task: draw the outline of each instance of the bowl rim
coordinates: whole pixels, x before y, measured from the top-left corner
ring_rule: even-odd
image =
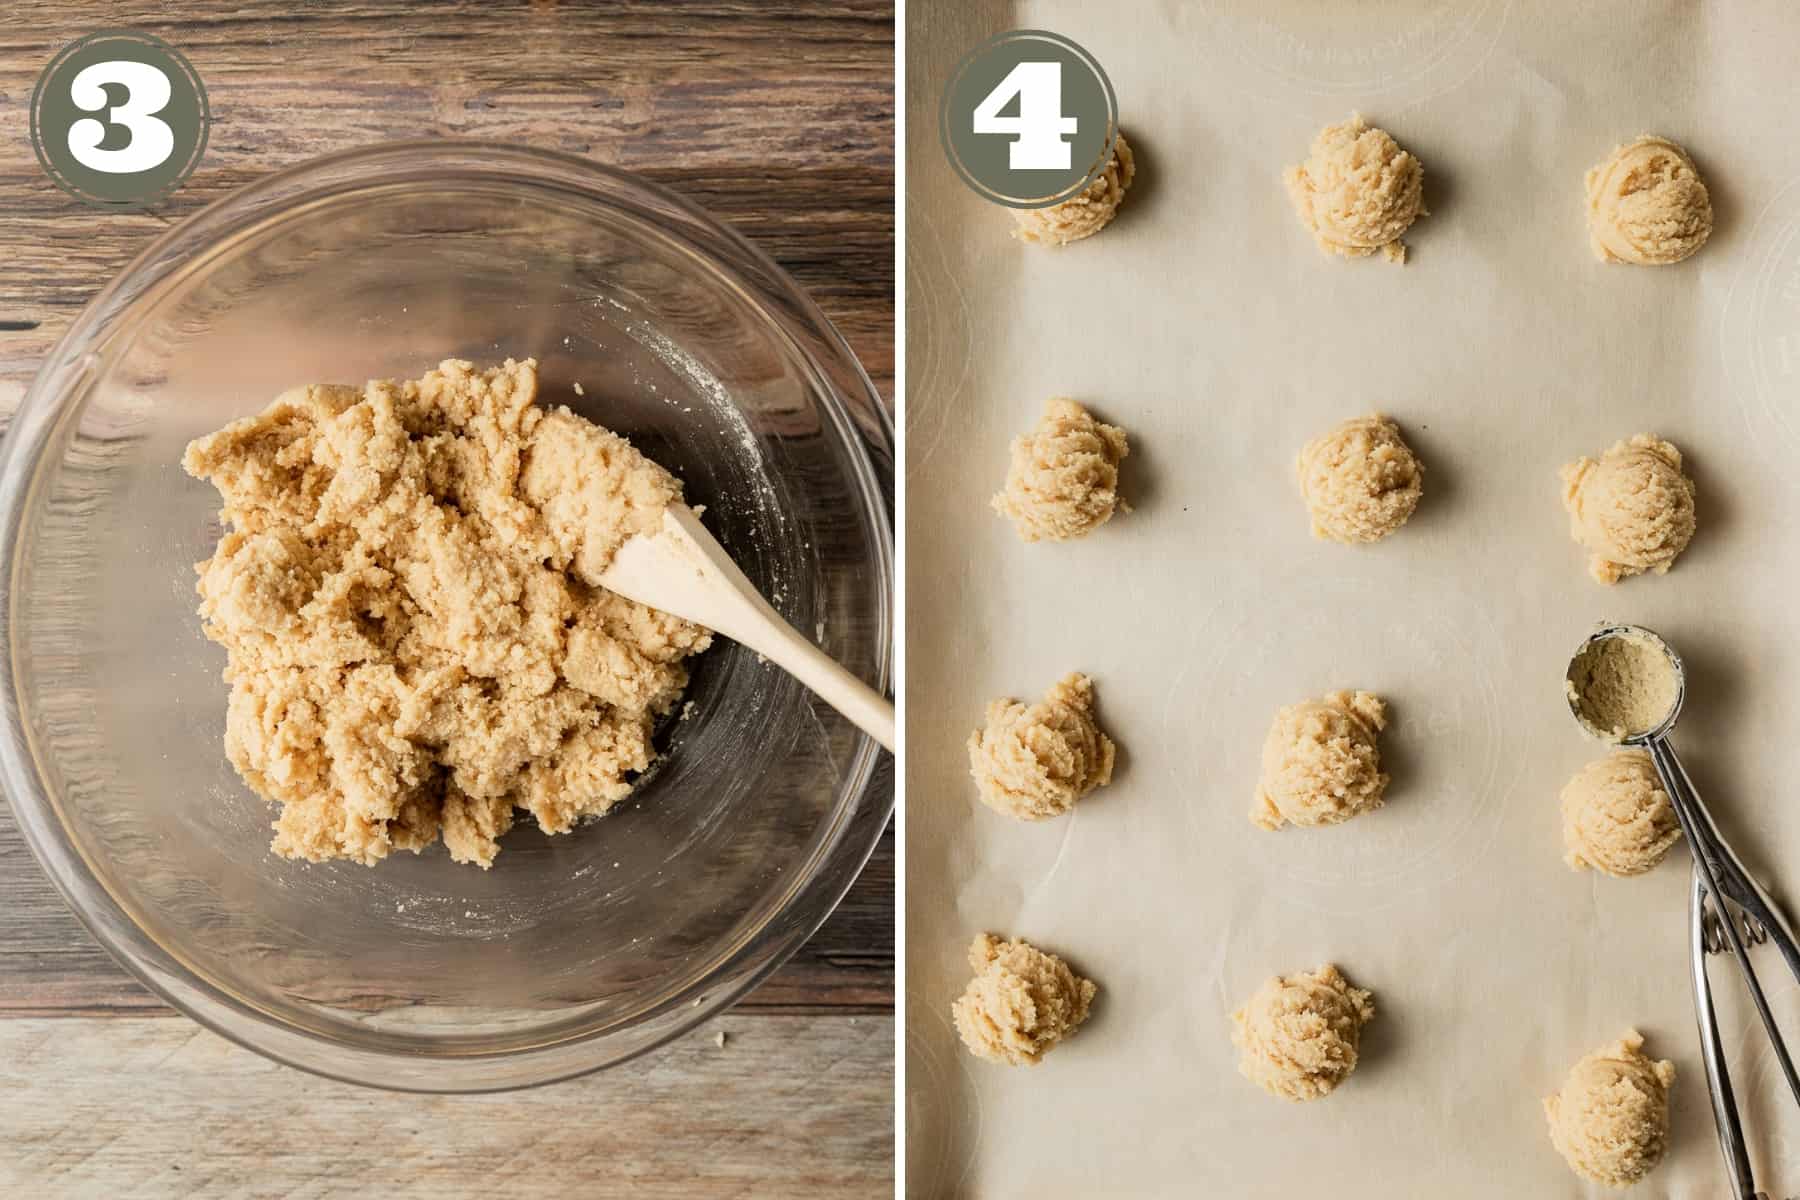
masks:
[[[21,544],[41,481],[44,453],[79,414],[70,403],[121,316],[143,298],[246,229],[282,218],[305,201],[381,187],[408,173],[440,182],[477,179],[526,187],[559,187],[650,222],[659,236],[675,238],[741,290],[808,367],[824,413],[847,452],[874,561],[870,565],[876,590],[878,691],[890,687],[894,669],[893,418],[847,341],[812,300],[772,258],[731,227],[672,190],[626,170],[558,151],[465,139],[387,141],[315,157],[251,181],[202,207],[156,237],[99,290],[48,352],[7,426],[0,452],[0,616],[9,652],[0,658],[0,781],[30,850],[70,910],[115,961],[164,1002],[217,1034],[275,1061],[338,1081],[410,1093],[479,1093],[543,1085],[616,1066],[664,1045],[717,1015],[782,966],[832,913],[876,847],[894,807],[893,762],[868,736],[857,733],[839,800],[813,850],[761,922],[723,947],[705,977],[629,1020],[521,1048],[433,1057],[346,1043],[280,1020],[192,971],[148,934],[96,875],[66,830],[38,769],[37,750],[22,721],[13,597],[21,591]],[[614,1053],[602,1049],[611,1037],[643,1028],[648,1032]],[[886,761],[887,788],[877,795],[878,769]]]

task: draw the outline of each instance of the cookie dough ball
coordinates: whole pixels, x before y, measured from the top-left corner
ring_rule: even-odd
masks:
[[[1418,216],[1426,214],[1422,201],[1423,166],[1385,131],[1369,125],[1359,114],[1353,114],[1347,122],[1324,127],[1313,141],[1309,156],[1302,164],[1289,168],[1283,177],[1297,213],[1323,252],[1349,258],[1364,257],[1380,251],[1392,262],[1405,262],[1406,248],[1400,240]]]
[[[1544,1101],[1552,1142],[1578,1176],[1607,1186],[1622,1187],[1639,1182],[1657,1165],[1665,1151],[1668,1132],[1668,1091],[1675,1075],[1670,1061],[1653,1061],[1641,1052],[1643,1038],[1634,1030],[1627,1030],[1618,1042],[1587,1055],[1572,1068],[1560,1091]]]
[[[1351,1074],[1357,1064],[1361,1029],[1375,1015],[1371,992],[1351,986],[1335,966],[1326,964],[1314,972],[1272,977],[1232,1016],[1234,1044],[1240,1049],[1239,1072],[1271,1094],[1292,1101],[1316,1100],[1330,1093]]]
[[[1336,691],[1320,699],[1282,708],[1275,716],[1262,751],[1262,773],[1251,814],[1252,823],[1272,831],[1284,825],[1313,826],[1336,824],[1381,806],[1389,776],[1380,770],[1377,736],[1386,723],[1384,702],[1368,692]]]
[[[1012,235],[1025,242],[1060,246],[1092,236],[1112,221],[1135,175],[1134,153],[1121,132],[1115,138],[1111,156],[1105,169],[1082,192],[1058,204],[1045,208],[1012,210],[1017,227]]]
[[[1057,683],[1040,703],[1028,705],[1013,699],[995,700],[988,707],[985,727],[971,735],[968,744],[971,772],[983,802],[997,812],[1023,820],[1041,820],[1067,813],[1079,799],[1110,781],[1116,747],[1096,723],[1092,680],[1075,672]]]
[[[1406,523],[1421,498],[1424,468],[1393,422],[1379,413],[1347,421],[1304,446],[1296,463],[1300,488],[1311,516],[1313,536],[1348,544],[1378,542]]]
[[[1648,752],[1640,749],[1620,749],[1588,764],[1575,774],[1560,794],[1566,862],[1574,869],[1590,867],[1616,878],[1643,874],[1657,865],[1682,834],[1676,817]]]
[[[1012,440],[1010,462],[1003,490],[993,497],[990,505],[997,513],[1011,520],[1020,538],[1028,542],[1081,538],[1110,519],[1115,513],[1131,511],[1118,494],[1118,467],[1130,450],[1124,430],[1096,421],[1082,405],[1064,397],[1048,401],[1043,417],[1033,431]]]
[[[1591,553],[1590,572],[1597,581],[1607,584],[1648,571],[1664,575],[1690,541],[1696,529],[1695,484],[1682,473],[1682,455],[1674,445],[1647,433],[1613,445],[1598,460],[1584,456],[1562,468],[1563,503],[1570,516],[1571,537]]]
[[[1678,144],[1661,137],[1646,135],[1618,147],[1585,175],[1591,248],[1601,261],[1661,266],[1682,261],[1697,252],[1712,233],[1713,217],[1708,191],[1689,155]]]
[[[975,976],[952,1008],[953,1019],[964,1045],[978,1058],[1005,1065],[1036,1065],[1052,1048],[1074,1034],[1087,1017],[1097,986],[1074,974],[1062,958],[1043,952],[1022,940],[1005,941],[985,933],[974,940],[967,955]]]

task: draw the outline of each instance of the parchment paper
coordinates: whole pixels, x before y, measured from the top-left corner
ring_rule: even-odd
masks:
[[[1583,740],[1558,694],[1567,656],[1597,619],[1640,621],[1665,634],[1690,664],[1689,702],[1675,740],[1729,836],[1790,904],[1800,906],[1799,488],[1790,465],[1800,441],[1800,12],[1778,0],[1721,3],[1035,4],[978,6],[944,0],[909,5],[907,438],[908,1176],[912,1195],[1588,1196],[1550,1146],[1540,1102],[1577,1058],[1634,1024],[1676,1067],[1671,1155],[1634,1197],[1725,1197],[1686,980],[1686,849],[1632,881],[1570,871],[1562,861],[1557,792],[1598,747]],[[1115,227],[1060,252],[1009,240],[1010,219],[957,182],[937,145],[936,100],[953,62],[992,30],[1045,27],[1076,38],[1109,70],[1141,171]],[[1035,697],[1073,668],[1096,678],[1103,722],[1122,746],[1116,780],[1059,821],[1019,825],[977,804],[963,746],[992,696]],[[1382,751],[1395,779],[1384,810],[1336,828],[1263,833],[1247,821],[1262,737],[1275,707],[1342,686],[1375,690],[1392,703]],[[1674,439],[1699,486],[1700,533],[1672,573],[1604,588],[1589,579],[1559,503],[1558,466],[1643,430]],[[1326,260],[1298,226],[1279,181],[1321,125],[1355,111],[1386,127],[1425,162],[1428,216],[1414,228],[1410,263]],[[1377,996],[1361,1067],[1339,1092],[1311,1106],[1280,1103],[1238,1077],[1225,1015],[1267,977],[1330,960]],[[1024,546],[985,505],[1003,477],[1007,444],[1057,393],[1078,397],[1132,436],[1124,487],[1136,511],[1077,543]],[[1064,955],[1103,989],[1089,1025],[1035,1069],[995,1068],[960,1050],[947,1011],[968,978],[964,948],[983,929],[1025,938]],[[1586,247],[1581,175],[1620,140],[1664,133],[1691,149],[1712,191],[1718,230],[1696,259],[1662,270],[1599,264]],[[1354,549],[1312,540],[1292,475],[1297,448],[1337,421],[1375,409],[1394,415],[1430,471],[1419,514],[1387,543]],[[1765,1189],[1800,1192],[1800,1120],[1742,1007],[1724,1015]],[[1765,976],[1786,1016],[1800,1017],[1794,985],[1764,951]]]

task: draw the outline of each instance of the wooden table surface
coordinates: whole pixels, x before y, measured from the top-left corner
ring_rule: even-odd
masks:
[[[894,344],[893,8],[890,2],[655,2],[278,3],[38,4],[11,4],[0,32],[0,416],[11,412],[46,352],[93,293],[164,227],[253,178],[321,153],[400,137],[479,137],[557,149],[622,166],[675,188],[734,225],[785,266],[842,330],[891,404]],[[894,873],[890,835],[839,911],[790,964],[733,1011],[664,1051],[589,1079],[497,1097],[403,1097],[331,1083],[265,1062],[169,1011],[111,962],[60,903],[0,805],[0,1196],[34,1197],[412,1195],[843,1197],[892,1193]],[[186,184],[154,212],[99,214],[63,194],[41,172],[28,141],[29,102],[37,74],[66,42],[100,28],[144,28],[182,49],[206,82],[215,121],[204,160]]]

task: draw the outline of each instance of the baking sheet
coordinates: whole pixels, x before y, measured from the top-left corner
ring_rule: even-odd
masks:
[[[1573,872],[1562,863],[1556,794],[1598,747],[1582,740],[1559,695],[1566,657],[1597,619],[1640,621],[1668,636],[1690,664],[1689,702],[1675,740],[1728,835],[1794,909],[1800,902],[1799,490],[1789,465],[1800,446],[1800,106],[1794,103],[1800,15],[1778,0],[1699,3],[1024,4],[912,3],[908,15],[907,573],[907,1172],[913,1196],[1268,1195],[1587,1196],[1549,1144],[1540,1102],[1577,1058],[1634,1025],[1676,1066],[1671,1154],[1634,1197],[1724,1196],[1686,976],[1686,850],[1633,881]],[[1057,251],[1012,242],[1009,219],[955,179],[937,144],[936,101],[950,67],[989,31],[1048,27],[1091,49],[1111,75],[1140,169],[1119,221],[1097,238]],[[1074,668],[1096,678],[1103,724],[1122,746],[1115,781],[1062,821],[1019,825],[977,804],[963,746],[991,696],[1034,698]],[[1382,754],[1395,779],[1385,809],[1338,828],[1263,833],[1247,820],[1262,736],[1275,707],[1340,686],[1375,690],[1392,703]],[[1677,442],[1699,487],[1699,534],[1672,574],[1604,588],[1590,581],[1559,504],[1558,466],[1643,430]],[[1413,227],[1409,264],[1324,259],[1296,223],[1279,180],[1321,126],[1355,110],[1387,128],[1425,163],[1428,216]],[[1377,998],[1358,1073],[1324,1102],[1297,1107],[1268,1098],[1237,1075],[1225,1015],[1266,977],[1333,961]],[[1057,394],[1077,397],[1131,434],[1123,487],[1136,510],[1075,544],[1025,546],[987,510],[1012,438]],[[947,1010],[968,978],[964,947],[986,929],[1059,951],[1103,989],[1088,1026],[1034,1070],[993,1067],[961,1052]],[[1687,145],[1711,188],[1718,228],[1699,256],[1673,269],[1603,266],[1587,250],[1581,175],[1616,144],[1647,131]],[[1291,472],[1299,446],[1337,421],[1375,409],[1393,414],[1428,467],[1424,504],[1398,537],[1357,550],[1312,540]],[[1760,1037],[1736,1009],[1725,1032],[1767,1190],[1800,1192],[1800,1124]],[[1800,994],[1763,952],[1776,1003],[1800,1031]]]

